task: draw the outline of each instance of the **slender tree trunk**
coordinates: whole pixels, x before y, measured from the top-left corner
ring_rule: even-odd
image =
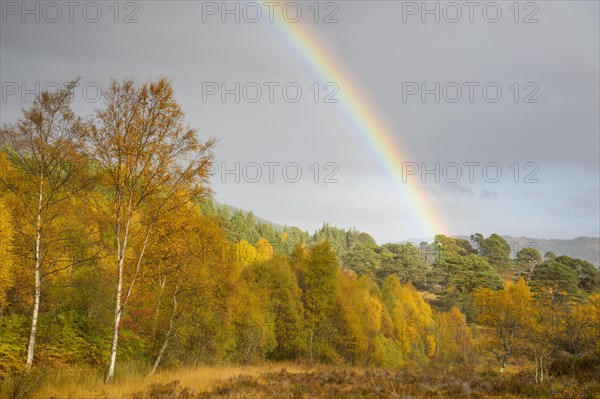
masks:
[[[503,376],[505,371],[508,358],[507,354],[503,355],[501,362],[500,375]]]
[[[162,298],[167,279],[166,276],[164,277],[159,277],[159,292],[156,306],[155,311],[153,324],[152,331],[152,337],[156,337],[156,335],[158,327],[158,323],[160,315],[160,310],[162,303]]]
[[[40,304],[41,296],[41,264],[42,252],[41,248],[42,244],[42,211],[44,198],[43,189],[43,184],[44,176],[42,171],[40,177],[38,203],[38,208],[36,220],[36,232],[35,255],[35,280],[34,303],[32,317],[32,323],[27,354],[26,369],[30,370],[33,363],[36,338]]]
[[[108,383],[113,379],[115,370],[117,352],[119,335],[123,310],[122,300],[123,278],[123,274],[125,258],[125,253],[127,246],[127,242],[129,230],[129,225],[131,217],[129,213],[125,229],[125,233],[123,237],[123,241],[121,244],[121,224],[120,215],[117,216],[117,227],[116,231],[117,237],[117,241],[118,263],[117,261],[118,272],[116,293],[115,306],[115,311],[112,342],[110,356],[109,366],[105,382]]]
[[[121,304],[123,272],[123,266],[124,258],[119,254],[118,269],[118,277],[116,293],[115,310],[115,316],[114,320],[113,333],[110,357],[109,366],[105,382],[109,382],[113,379],[114,375],[116,360],[120,327],[123,308]]]
[[[124,298],[122,298],[123,290],[123,274],[126,250],[129,234],[131,219],[131,199],[130,197],[127,213],[127,221],[125,227],[125,231],[122,246],[120,238],[120,217],[117,215],[117,236],[118,264],[118,276],[115,305],[115,317],[113,329],[113,336],[109,366],[105,382],[110,382],[114,376],[118,343],[121,321],[125,306],[132,293],[134,284],[139,273],[145,252],[149,239],[150,233],[153,223],[149,227],[146,232],[143,244],[138,257],[134,274],[128,288]]]
[[[439,358],[440,352],[440,324],[442,324],[438,322],[438,324],[436,327],[436,358]]]
[[[313,357],[313,338],[314,334],[312,330],[310,332],[309,350],[310,356],[310,360],[311,364],[312,364],[314,360]]]
[[[509,345],[505,350],[502,356],[501,362],[500,375],[503,376],[505,371],[508,360],[510,356],[511,350],[511,345]]]
[[[41,291],[41,282],[40,271],[39,266],[36,259],[35,278],[35,286],[34,303],[32,317],[32,322],[30,335],[27,354],[27,360],[26,365],[27,371],[31,369],[33,363],[34,353],[37,331],[37,327],[39,314]]]
[[[168,330],[167,330],[163,344],[155,361],[152,370],[150,374],[154,375],[161,361],[163,356],[166,351],[169,341],[173,331],[175,319],[177,311],[178,303],[177,296],[179,287],[177,286],[173,295],[173,308],[171,316],[169,322]]]

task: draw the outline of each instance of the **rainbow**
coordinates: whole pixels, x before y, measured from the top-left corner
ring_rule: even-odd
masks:
[[[323,82],[336,82],[340,89],[337,94],[338,104],[357,131],[399,189],[414,213],[420,231],[414,233],[427,238],[447,231],[442,218],[426,194],[419,179],[408,179],[406,184],[402,180],[402,163],[411,160],[401,152],[401,148],[395,136],[383,118],[376,110],[368,99],[365,91],[361,89],[359,82],[348,73],[336,58],[333,51],[327,47],[323,40],[310,30],[302,26],[301,22],[293,23],[285,21],[280,13],[274,12],[274,24],[301,55],[305,61]]]

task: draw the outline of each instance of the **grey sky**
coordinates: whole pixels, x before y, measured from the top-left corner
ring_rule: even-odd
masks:
[[[600,235],[599,144],[599,3],[595,1],[543,1],[518,3],[517,23],[513,1],[476,2],[471,23],[465,2],[427,2],[429,8],[440,8],[440,22],[420,13],[421,2],[381,1],[319,2],[319,23],[314,23],[315,1],[298,2],[304,14],[298,23],[316,33],[331,50],[331,54],[365,90],[364,94],[391,126],[407,162],[442,168],[450,162],[498,163],[503,177],[496,183],[478,167],[472,183],[463,168],[463,176],[456,184],[427,174],[424,185],[419,174],[405,177],[425,192],[445,220],[446,234],[497,233],[552,238]],[[223,2],[174,1],[97,2],[103,13],[94,24],[96,7],[88,2],[74,2],[71,24],[67,6],[58,1],[62,16],[45,3],[25,2],[33,13],[23,15],[22,2],[3,1],[0,31],[0,79],[2,83],[2,123],[12,122],[31,97],[21,90],[82,77],[80,87],[75,94],[75,109],[85,115],[96,105],[86,101],[82,87],[87,84],[89,98],[95,98],[95,88],[115,78],[133,77],[141,81],[161,75],[171,78],[192,126],[199,128],[201,137],[219,137],[218,164],[246,166],[247,178],[215,175],[213,185],[219,201],[242,208],[279,223],[314,230],[325,221],[370,232],[380,243],[423,236],[410,201],[394,182],[340,104],[322,102],[326,91],[318,74],[265,14],[257,24],[246,21],[242,13],[238,24],[230,14],[224,24],[219,13],[209,16],[205,11],[221,7]],[[257,82],[264,90],[257,104],[228,95],[223,103],[218,94],[203,99],[203,89],[210,85]],[[454,82],[464,90],[456,104],[446,101],[455,94],[452,84],[437,104],[432,93],[422,102],[419,93],[402,99],[411,81],[432,88]],[[287,182],[282,175],[282,166],[295,161],[304,173],[297,183]],[[291,82],[302,89],[302,96],[296,104],[284,100],[280,87]],[[502,97],[494,104],[482,97],[481,87],[491,82],[502,89]],[[278,82],[273,103],[269,102],[264,82]],[[263,176],[256,184],[249,181],[254,177],[253,161],[262,166]],[[279,162],[271,183],[264,162]],[[472,104],[464,82],[478,82]],[[326,24],[321,20],[332,12],[339,22]],[[456,3],[463,14],[456,24],[445,21],[456,17]],[[329,172],[335,172],[336,183],[323,182]],[[313,100],[315,82],[319,82],[319,103]],[[497,23],[490,23],[497,8],[503,12]],[[316,162],[319,170],[319,183],[314,183]],[[128,15],[138,23],[123,23]],[[295,174],[291,168],[286,178],[292,180]],[[247,3],[237,3],[242,12]],[[246,96],[254,96],[251,85]],[[514,176],[517,161],[520,175]],[[518,86],[518,103],[513,100]]]

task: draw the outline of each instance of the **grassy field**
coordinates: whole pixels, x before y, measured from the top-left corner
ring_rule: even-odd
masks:
[[[338,367],[329,365],[309,366],[290,363],[278,363],[250,366],[229,365],[211,366],[164,371],[152,376],[147,376],[147,369],[133,364],[123,366],[112,384],[104,384],[101,370],[65,368],[51,370],[26,377],[7,379],[0,383],[0,397],[13,399],[38,398],[103,398],[198,399],[221,398],[225,399],[242,398],[254,399],[269,398],[382,398],[538,398],[593,399],[600,398],[600,384],[589,376],[553,378],[542,384],[535,384],[530,373],[510,373],[502,379],[496,373],[463,369],[449,370],[443,368],[422,370],[383,370],[354,367]]]
[[[266,373],[274,372],[284,367],[293,371],[302,371],[298,366],[290,365],[283,365],[239,366],[235,365],[213,366],[204,366],[196,368],[187,368],[169,371],[164,371],[151,376],[147,376],[147,370],[132,364],[122,368],[120,373],[116,375],[114,383],[104,384],[104,374],[101,370],[70,369],[49,371],[45,377],[41,388],[34,393],[33,398],[43,399],[52,397],[59,398],[120,398],[147,397],[148,393],[157,387],[170,386],[176,381],[178,392],[186,388],[196,393],[209,392],[217,388],[225,381],[242,376],[246,378],[254,378]],[[178,397],[175,393],[158,396],[163,398]]]

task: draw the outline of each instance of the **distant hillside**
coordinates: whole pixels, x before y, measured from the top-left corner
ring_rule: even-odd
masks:
[[[501,236],[514,248],[521,249],[527,245],[536,247],[543,256],[547,252],[553,252],[557,255],[565,255],[571,257],[589,261],[598,267],[600,264],[600,238],[596,237],[578,237],[574,239],[540,239],[523,237]]]
[[[213,204],[217,208],[226,208],[232,213],[238,211],[242,212],[246,216],[250,212],[243,209],[239,208],[229,205],[220,203],[220,202],[213,198],[212,199]],[[274,229],[280,232],[284,230],[285,226],[276,223],[260,217],[255,214],[254,213],[254,217],[257,222],[260,223],[266,224],[270,226]]]
[[[534,247],[539,251],[542,256],[547,252],[553,252],[559,256],[564,255],[575,258],[589,261],[598,267],[600,264],[600,238],[596,237],[579,237],[572,239],[542,239],[527,237],[516,237],[505,235],[501,235],[511,246],[513,250],[511,254],[512,257],[521,249],[527,246]],[[419,243],[424,241],[431,242],[434,238],[412,238],[401,242],[406,242]],[[462,235],[452,236],[458,238],[469,239],[469,236]]]
[[[511,246],[513,250],[511,254],[512,257],[521,249],[527,246],[533,246],[540,252],[542,256],[547,252],[553,252],[558,256],[564,255],[575,258],[589,261],[598,267],[600,264],[600,238],[596,237],[580,237],[572,239],[540,239],[528,237],[516,237],[505,235],[501,235]],[[254,215],[255,219],[260,223],[264,223],[281,232],[285,226]],[[250,212],[243,209],[220,203],[213,198],[214,205],[219,208],[226,208],[231,212],[241,211],[245,215]],[[418,244],[422,242],[433,242],[433,237],[428,238],[413,238],[401,241],[404,243],[409,242]],[[452,237],[459,238],[463,238],[468,240],[470,236],[461,235]]]

